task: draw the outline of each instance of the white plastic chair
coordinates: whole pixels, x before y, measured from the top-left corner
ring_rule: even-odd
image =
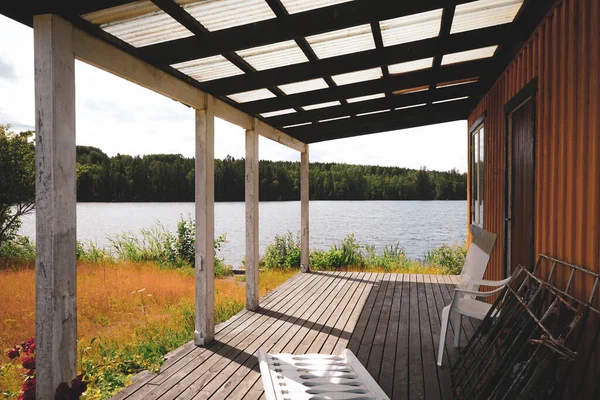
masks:
[[[483,320],[491,308],[491,304],[476,299],[479,297],[489,297],[501,291],[511,278],[498,281],[492,281],[483,279],[496,239],[496,234],[487,231],[475,225],[471,225],[472,240],[466,258],[464,266],[450,304],[445,307],[442,312],[442,322],[437,362],[438,366],[442,365],[443,354],[449,320],[451,311],[455,312],[455,329],[454,346],[459,348],[460,344],[461,325],[462,315]],[[478,292],[479,286],[489,286],[498,288],[487,292]]]

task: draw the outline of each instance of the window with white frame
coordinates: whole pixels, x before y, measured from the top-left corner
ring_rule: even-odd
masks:
[[[470,190],[470,197],[471,223],[483,227],[484,207],[484,187],[485,175],[484,144],[485,140],[483,123],[481,123],[472,130],[470,136],[470,177],[471,181]]]

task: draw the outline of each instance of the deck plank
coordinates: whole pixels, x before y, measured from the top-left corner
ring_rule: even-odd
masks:
[[[395,365],[397,350],[397,341],[399,329],[402,295],[402,291],[404,275],[398,274],[394,284],[394,291],[390,308],[390,318],[387,333],[385,337],[385,341],[379,376],[377,379],[380,383],[381,387],[388,396],[392,397],[395,374]]]
[[[419,315],[419,320],[421,343],[422,369],[423,369],[424,393],[426,399],[437,400],[441,398],[435,352],[431,329],[431,323],[429,313],[429,309],[426,296],[424,275],[416,275],[417,281],[417,292]]]
[[[281,315],[286,317],[272,318],[264,314],[258,318],[263,322],[240,342],[235,345],[229,346],[226,352],[219,358],[219,354],[215,354],[196,368],[182,379],[178,379],[170,389],[165,394],[161,395],[161,399],[171,399],[176,397],[185,398],[191,398],[199,392],[206,385],[215,378],[215,372],[218,371],[221,375],[225,368],[230,364],[232,360],[239,360],[238,356],[247,357],[251,357],[258,349],[265,337],[269,337],[277,332],[285,324],[289,324],[288,321],[294,313],[310,308],[302,295],[301,291],[295,290],[294,300],[289,302],[281,311]],[[335,284],[335,280],[325,278],[325,283],[321,288],[318,298],[325,298],[328,294],[329,286]]]
[[[452,347],[451,327],[444,355],[444,367],[438,369],[435,364],[439,337],[441,310],[450,299],[455,277],[424,276],[381,273],[317,272],[310,274],[299,274],[263,298],[259,312],[243,311],[227,322],[217,327],[216,342],[204,348],[198,348],[189,342],[165,356],[166,361],[158,374],[143,372],[133,384],[117,395],[113,399],[203,399],[257,400],[265,397],[255,352],[261,347],[272,353],[282,352],[339,354],[348,346],[392,398],[450,399],[449,364],[457,359],[458,351]],[[472,321],[465,320],[464,340],[476,326]]]

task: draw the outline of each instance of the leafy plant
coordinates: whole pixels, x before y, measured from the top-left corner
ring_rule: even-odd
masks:
[[[300,265],[300,240],[298,232],[295,236],[290,231],[285,234],[275,236],[274,242],[267,245],[264,256],[260,263],[260,266],[266,269],[285,269],[298,268]]]
[[[427,251],[424,258],[426,264],[438,266],[442,268],[444,273],[449,274],[460,274],[465,262],[467,250],[466,243],[461,244],[457,243],[450,245],[444,243],[438,248]]]

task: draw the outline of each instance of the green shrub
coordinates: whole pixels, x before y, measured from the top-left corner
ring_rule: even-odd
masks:
[[[20,260],[31,261],[35,260],[35,245],[30,241],[29,237],[23,236],[16,236],[9,240],[3,241],[0,245],[0,259],[10,260],[14,260],[16,259]]]
[[[76,241],[76,253],[77,259],[82,261],[94,263],[103,262],[113,262],[114,260],[111,254],[107,251],[99,247],[90,241],[86,245],[81,241]]]
[[[265,255],[260,262],[260,267],[267,269],[281,269],[300,268],[300,241],[299,234],[293,235],[290,231],[285,234],[275,236],[274,242],[268,244],[265,251]]]
[[[457,243],[450,245],[444,243],[439,248],[430,250],[425,253],[424,258],[426,265],[441,267],[444,273],[449,274],[460,274],[464,265],[467,251],[466,243],[461,244]]]

